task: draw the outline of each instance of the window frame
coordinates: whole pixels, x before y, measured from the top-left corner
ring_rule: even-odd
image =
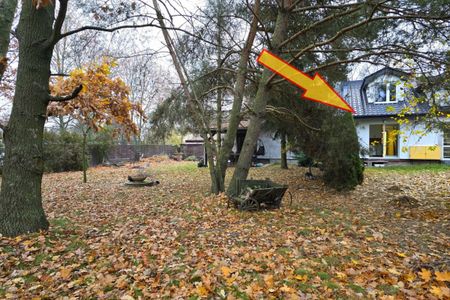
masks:
[[[382,122],[384,123],[377,123],[369,124],[369,144],[368,142],[369,148],[369,152],[368,157],[371,158],[396,159],[400,157],[400,153],[401,149],[400,144],[401,140],[400,139],[400,134],[396,135],[395,149],[396,155],[389,155],[385,154],[385,150],[387,146],[388,142],[387,137],[387,132],[386,128],[390,126],[394,127],[398,127],[396,129],[394,128],[393,130],[398,130],[400,129],[400,125],[396,123],[387,122],[389,123]],[[374,150],[378,146],[374,145],[370,142],[371,137],[371,127],[373,126],[381,126],[381,130],[382,136],[379,142],[381,146],[382,151],[382,155],[372,155],[372,150],[372,146]],[[386,132],[386,139],[383,135],[383,132]]]
[[[449,156],[445,156],[445,151],[446,149],[450,149],[450,129],[448,133],[447,134],[444,130],[443,132],[442,141],[442,156],[443,160],[450,160],[450,154]],[[448,136],[447,144],[446,142],[446,133]],[[449,151],[450,153],[450,150]]]
[[[383,101],[377,101],[377,97],[376,100],[375,98],[373,103],[376,104],[389,104],[398,103],[397,91],[396,84],[392,82],[387,82],[385,83],[380,83],[385,89],[385,100]],[[392,84],[393,85],[395,86],[395,92],[394,101],[388,101],[388,99],[391,99],[391,92],[390,88]]]

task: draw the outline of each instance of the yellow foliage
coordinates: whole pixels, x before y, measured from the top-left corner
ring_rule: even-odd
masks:
[[[61,103],[52,103],[48,109],[48,115],[52,116],[63,115],[70,115],[88,127],[96,131],[100,130],[104,125],[116,124],[127,137],[138,133],[138,129],[131,116],[132,111],[136,116],[144,116],[143,110],[139,104],[132,103],[129,99],[130,89],[121,78],[111,78],[112,68],[117,65],[113,60],[104,59],[100,64],[92,64],[83,68],[78,68],[70,72],[70,77],[65,79],[61,78],[56,79],[51,88],[53,94],[69,94],[78,86],[82,84],[83,88],[78,97],[70,101]]]

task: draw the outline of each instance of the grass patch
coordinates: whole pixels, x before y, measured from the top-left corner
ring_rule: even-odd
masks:
[[[144,295],[142,290],[138,288],[135,287],[133,291],[134,291],[134,297],[138,298],[142,298]]]
[[[37,255],[36,256],[33,263],[36,266],[38,266],[42,264],[42,262],[49,260],[51,260],[50,256],[48,254],[44,253],[41,253]]]
[[[391,285],[384,284],[377,286],[377,289],[381,290],[387,295],[396,295],[398,292],[399,288]]]
[[[297,232],[298,235],[305,236],[305,237],[308,236],[312,235],[313,231],[311,229],[305,228],[306,229],[302,229],[298,231]]]
[[[169,164],[159,165],[153,170],[152,171],[156,170],[161,172],[174,173],[172,172],[179,173],[177,172],[187,173],[199,172],[199,169],[196,162],[178,162],[180,163],[173,164]]]
[[[329,273],[323,272],[317,272],[317,276],[322,280],[327,280],[331,279],[331,275],[327,274]]]
[[[356,293],[362,293],[364,294],[366,292],[364,288],[358,285],[351,283],[347,286]]]
[[[333,290],[336,290],[340,288],[340,287],[337,283],[330,281],[326,281],[322,284],[325,286]]]
[[[385,172],[394,171],[402,173],[419,172],[425,172],[423,171],[432,172],[441,172],[450,171],[450,165],[442,164],[412,164],[414,165],[394,166],[388,166],[380,168],[366,168],[366,171],[371,172]]]
[[[312,285],[307,283],[305,283],[301,282],[296,285],[297,289],[298,289],[303,292],[308,292],[316,289],[317,288]]]
[[[276,251],[278,251],[276,252],[283,256],[287,256],[286,255],[290,254],[291,250],[289,248],[283,247],[278,248]]]
[[[180,246],[177,250],[174,255],[179,258],[184,258],[186,253],[186,248],[184,246]]]
[[[5,245],[7,246],[3,246],[0,250],[3,252],[8,253],[13,253],[15,250],[15,248],[9,245]]]
[[[87,244],[85,242],[78,240],[74,240],[67,246],[66,251],[71,252],[72,252],[76,250],[81,248],[85,249],[88,248]]]
[[[336,267],[337,266],[341,265],[341,261],[339,257],[335,256],[327,256],[323,258],[327,264],[327,265]]]
[[[236,298],[244,300],[250,300],[249,296],[244,292],[240,291],[238,287],[234,286],[233,287],[233,293]]]
[[[65,218],[58,218],[56,219],[50,220],[51,225],[55,227],[57,227],[61,229],[67,229],[71,223],[71,222],[69,219]]]
[[[310,274],[310,271],[303,269],[296,269],[294,272],[295,275],[305,276],[304,275],[310,276],[311,272]]]
[[[24,281],[26,284],[30,284],[37,281],[39,279],[36,276],[32,275],[26,275],[22,277]]]

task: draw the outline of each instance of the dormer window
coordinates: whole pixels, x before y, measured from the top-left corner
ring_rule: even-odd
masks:
[[[376,83],[374,88],[375,92],[374,94],[375,98],[375,103],[390,103],[395,102],[397,101],[396,96],[396,84],[393,82],[388,82],[386,83]]]

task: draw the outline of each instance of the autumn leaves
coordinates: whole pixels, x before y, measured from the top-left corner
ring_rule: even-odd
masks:
[[[104,59],[102,62],[90,65],[86,67],[73,70],[68,78],[58,77],[52,86],[52,94],[58,95],[70,92],[81,84],[84,87],[78,97],[70,101],[59,103],[51,103],[48,107],[48,116],[61,116],[70,115],[84,125],[96,131],[100,130],[102,127],[114,124],[116,133],[120,131],[128,137],[138,133],[138,129],[132,118],[132,114],[143,116],[144,112],[139,104],[132,103],[129,99],[130,90],[123,80],[117,77],[112,77],[112,69],[116,65],[114,61],[109,59]]]

